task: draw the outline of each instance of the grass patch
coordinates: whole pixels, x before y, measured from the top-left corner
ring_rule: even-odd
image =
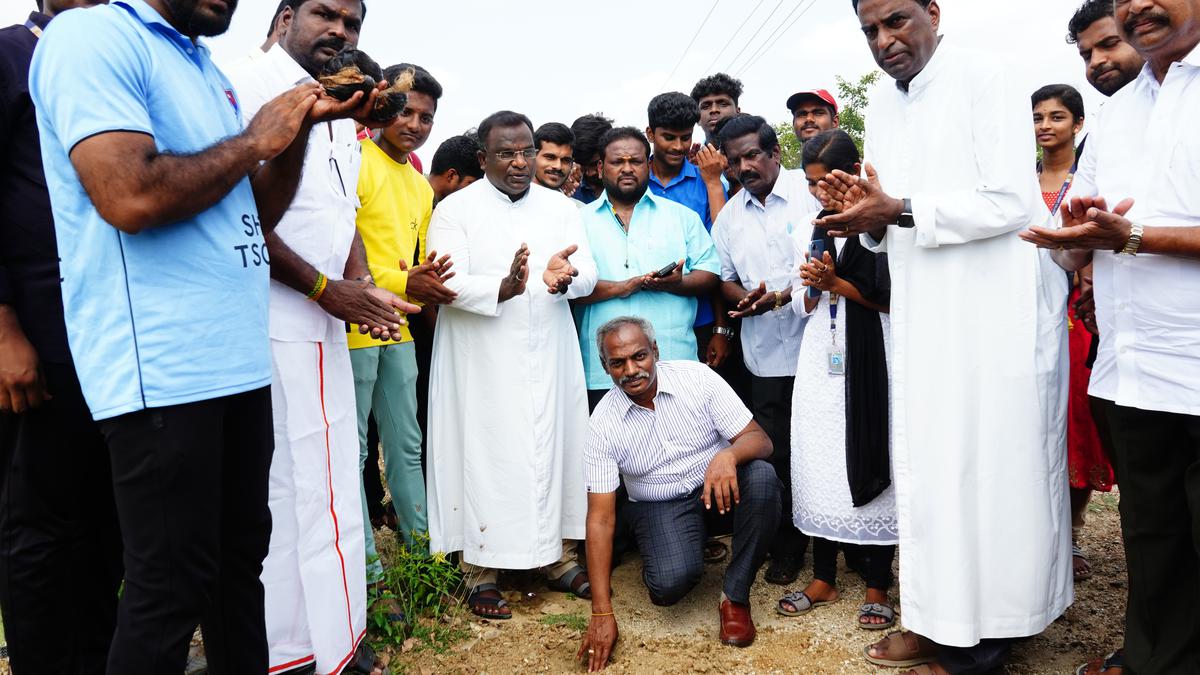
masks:
[[[471,634],[462,618],[461,604],[455,594],[461,584],[461,571],[442,553],[427,554],[429,535],[419,535],[415,542],[416,552],[401,544],[387,546],[380,542],[386,588],[381,597],[368,597],[371,604],[368,616],[368,625],[374,645],[378,648],[393,647],[403,652],[431,650],[441,654]],[[407,619],[407,626],[389,620],[386,607],[392,603],[380,601],[394,599]]]
[[[1106,493],[1096,492],[1087,505],[1087,510],[1092,513],[1115,512],[1119,512],[1119,498],[1118,494],[1111,492]]]
[[[588,618],[577,614],[551,614],[541,618],[539,623],[549,626],[564,626],[584,633],[588,627]]]

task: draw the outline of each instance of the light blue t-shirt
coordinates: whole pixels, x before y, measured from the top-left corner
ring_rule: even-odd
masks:
[[[614,214],[607,195],[579,210],[601,281],[621,281],[637,275],[653,272],[681,259],[685,260],[683,273],[700,270],[720,275],[720,261],[712,239],[698,216],[692,209],[665,198],[655,196],[648,190],[634,210],[627,234]],[[611,388],[612,380],[604,370],[595,341],[598,330],[605,322],[620,316],[638,316],[649,320],[654,327],[661,360],[697,360],[697,345],[693,328],[697,310],[697,298],[656,291],[639,291],[626,298],[615,298],[583,307],[580,329],[580,344],[584,359],[587,387],[591,390]]]
[[[233,88],[210,59],[208,50],[176,31],[142,0],[119,0],[109,5],[66,12],[52,21],[34,53],[29,85],[35,106],[61,261],[62,289],[69,342],[82,389],[94,418],[99,420],[147,408],[175,405],[231,395],[271,384],[267,320],[269,268],[250,180],[242,179],[221,201],[194,217],[129,236],[103,221],[82,187],[68,154],[80,141],[105,132],[128,131],[152,135],[160,151],[176,154],[198,153],[242,130],[241,115]]]

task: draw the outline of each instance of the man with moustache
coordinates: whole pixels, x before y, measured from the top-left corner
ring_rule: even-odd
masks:
[[[681,600],[703,576],[703,548],[707,529],[733,526],[732,557],[726,570],[719,603],[720,641],[728,645],[747,648],[756,637],[748,594],[780,517],[780,483],[767,459],[772,453],[771,441],[730,387],[707,366],[691,361],[661,360],[653,326],[645,318],[625,316],[612,319],[598,329],[593,347],[615,386],[606,394],[592,416],[584,459],[585,481],[588,489],[587,530],[588,567],[593,571],[592,616],[578,655],[593,672],[606,666],[618,633],[610,592],[612,542],[616,519],[616,490],[622,478],[633,501],[626,507],[643,557],[643,579],[653,603],[668,606]]]
[[[1200,274],[1200,140],[1192,117],[1200,106],[1200,0],[1141,0],[1116,3],[1113,19],[1119,35],[1147,62],[1135,79],[1111,97],[1091,134],[1060,230],[1033,228],[1022,236],[1040,246],[1068,251],[1079,265],[1091,260],[1100,343],[1088,393],[1099,399],[1110,428],[1121,491],[1121,515],[1129,579],[1124,656],[1126,669],[1139,673],[1193,673],[1200,662],[1200,628],[1190,611],[1200,600],[1200,416],[1200,295],[1195,291]]]
[[[117,592],[122,576],[121,553],[108,452],[99,428],[89,414],[71,358],[64,318],[53,216],[42,163],[37,122],[28,84],[30,63],[39,38],[55,16],[76,8],[105,3],[101,0],[43,0],[24,22],[0,30],[0,163],[0,255],[0,473],[0,601],[10,664],[18,674],[103,673],[116,621]],[[78,606],[87,618],[62,639],[61,607]]]
[[[594,407],[613,385],[596,350],[592,349],[598,328],[616,316],[642,316],[656,324],[663,353],[668,360],[696,360],[697,350],[693,329],[699,298],[705,299],[718,286],[720,265],[712,240],[697,214],[685,206],[650,192],[650,145],[645,136],[630,126],[608,131],[600,141],[601,171],[605,189],[603,197],[580,211],[598,272],[597,286],[591,294],[576,301],[576,307],[582,307],[579,342],[584,359],[590,409]],[[656,272],[674,263],[675,267],[662,276]]]
[[[455,262],[455,275],[444,282],[456,298],[439,310],[432,363],[427,474],[431,551],[461,553],[470,610],[483,618],[507,619],[513,616],[496,585],[498,569],[540,569],[554,588],[590,598],[588,577],[576,561],[575,542],[584,535],[585,498],[582,483],[582,449],[586,435],[587,403],[581,354],[568,301],[591,294],[597,273],[577,207],[559,193],[531,184],[535,154],[532,123],[524,115],[502,110],[485,118],[478,126],[485,177],[441,201],[430,224],[428,248],[450,255]]]
[[[355,222],[362,151],[353,121],[345,119],[315,125],[308,134],[307,156],[295,195],[276,230],[266,235],[271,277],[270,322],[275,453],[271,467],[271,546],[261,574],[266,591],[267,632],[272,672],[313,668],[320,672],[335,672],[349,665],[370,673],[373,659],[369,646],[362,642],[366,626],[365,547],[354,379],[344,323],[364,313],[384,329],[377,337],[387,340],[403,338],[401,311],[420,311],[384,288],[376,287]],[[365,9],[360,0],[292,0],[279,17],[280,42],[261,58],[229,72],[247,112],[256,111],[266,100],[298,81],[310,81],[341,48],[357,44]]]
[[[838,107],[835,99],[826,89],[797,92],[787,99],[786,105],[793,117],[792,123],[795,135],[802,144],[821,133],[838,127]]]
[[[1062,418],[1052,414],[1066,393],[1058,383],[1061,314],[1039,314],[1039,258],[1023,248],[1017,233],[1039,206],[1027,104],[998,58],[943,43],[938,33],[941,11],[937,0],[854,0],[857,17],[876,62],[895,82],[874,92],[867,117],[865,178],[834,172],[817,185],[842,213],[817,219],[815,225],[839,236],[863,233],[864,244],[888,254],[892,283],[893,465],[900,538],[901,606],[907,633],[895,633],[865,649],[866,660],[879,665],[914,669],[909,673],[985,673],[1001,668],[1014,640],[1040,633],[1072,602],[1070,524]]]
[[[740,114],[724,123],[719,134],[720,147],[744,188],[725,205],[711,231],[721,262],[721,292],[734,318],[741,318],[741,346],[750,381],[750,408],[776,448],[770,460],[783,484],[782,513],[791,514],[791,404],[796,365],[806,320],[793,311],[781,311],[792,299],[792,282],[801,261],[795,261],[790,237],[795,228],[810,229],[809,220],[818,211],[803,172],[781,170],[778,138],[769,124],[761,117]],[[781,519],[771,546],[772,561],[763,578],[770,583],[785,585],[796,580],[807,549],[807,539],[788,518]]]
[[[603,191],[603,186],[599,166],[600,158],[598,144],[604,133],[613,128],[613,121],[599,113],[582,115],[573,122],[570,128],[574,136],[573,152],[575,163],[581,170],[579,186],[572,197],[586,205],[599,198]]]
[[[65,13],[49,25],[30,67],[30,93],[37,110],[42,153],[54,216],[67,332],[82,393],[109,447],[116,505],[126,552],[124,584],[106,672],[135,675],[181,673],[196,624],[203,625],[209,667],[215,672],[262,673],[268,668],[260,571],[272,528],[267,502],[272,445],[267,305],[268,283],[262,233],[273,230],[295,191],[311,125],[354,112],[364,117],[371,99],[359,95],[342,105],[322,96],[316,84],[293,85],[265,104],[244,129],[242,99],[214,65],[201,38],[226,31],[237,3],[194,0],[123,0],[112,5]],[[93,88],[63,87],[85,69]]]
[[[1076,45],[1085,65],[1085,75],[1090,84],[1109,98],[1137,77],[1145,63],[1145,59],[1127,42],[1122,38],[1113,15],[1114,3],[1110,0],[1088,0],[1078,9],[1069,22],[1067,42]]]
[[[536,158],[534,180],[537,184],[552,190],[561,190],[566,182],[575,164],[573,150],[575,138],[569,127],[556,121],[542,124],[534,133],[534,141],[538,154]]]

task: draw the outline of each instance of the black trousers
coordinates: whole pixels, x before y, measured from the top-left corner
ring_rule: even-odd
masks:
[[[896,549],[896,545],[855,545],[843,544],[817,537],[812,537],[814,578],[821,580],[832,586],[836,585],[837,567],[837,555],[839,548],[846,548],[848,556],[858,554],[858,560],[865,568],[862,570],[867,587],[871,589],[887,590],[891,586],[892,578],[891,571]]]
[[[808,546],[808,538],[794,526],[791,516],[792,511],[791,450],[791,428],[790,423],[794,377],[761,377],[750,375],[751,401],[749,407],[758,423],[764,430],[772,442],[774,451],[770,459],[782,484],[781,507],[784,515],[779,522],[777,535],[771,543],[770,552],[773,559],[793,559],[800,562],[804,557]]]
[[[1200,604],[1200,416],[1142,410],[1104,401],[1100,403],[1109,422],[1121,491],[1120,508],[1129,583],[1125,637],[1126,672],[1162,674],[1200,673],[1200,622],[1195,614]]]
[[[209,672],[217,675],[267,672],[268,662],[264,613],[264,590],[259,578],[268,548],[271,526],[267,497],[273,438],[270,389],[266,387],[250,392],[188,404],[143,410],[102,421],[100,425],[110,448],[116,503],[125,542],[125,584],[108,665],[108,675],[177,675],[184,670],[190,638],[197,624],[202,626]]]
[[[741,400],[748,405],[750,401],[750,375],[745,366],[740,337],[731,338],[729,353],[725,361],[718,367],[714,369],[731,387]],[[694,327],[698,348],[698,359],[703,363],[707,361],[708,347],[713,335],[713,323],[706,326]],[[740,330],[740,322],[735,322],[734,330]],[[707,300],[701,297],[702,302]]]
[[[947,670],[952,675],[988,675],[998,671],[1007,661],[1013,645],[1027,638],[1003,638],[1001,639],[985,639],[971,647],[960,647],[940,646],[937,663]]]
[[[715,508],[706,510],[700,498],[701,487],[683,498],[665,502],[629,502],[627,513],[643,557],[643,578],[653,603],[660,605],[671,605],[683,598],[701,579],[704,567],[703,550],[708,534],[727,532],[732,527],[732,556],[725,573],[723,589],[730,601],[748,604],[750,588],[763,561],[780,517],[779,502],[780,483],[772,467],[764,461],[754,460],[737,468],[740,503],[721,516]]]
[[[118,591],[122,577],[121,542],[114,505],[108,450],[83,398],[72,364],[43,363],[42,368],[52,399],[34,410],[18,415],[0,412],[0,450],[3,454],[0,477],[0,600],[11,668],[19,675],[86,675],[103,674],[116,622]]]

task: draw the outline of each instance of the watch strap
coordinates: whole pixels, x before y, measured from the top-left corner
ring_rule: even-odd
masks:
[[[1119,253],[1123,255],[1135,256],[1140,248],[1144,232],[1144,226],[1136,223],[1132,223],[1130,231],[1130,236],[1122,250]]]
[[[901,212],[897,220],[897,226],[904,228],[911,228],[915,227],[915,220],[913,216],[913,211],[911,199],[907,198],[904,198]]]

